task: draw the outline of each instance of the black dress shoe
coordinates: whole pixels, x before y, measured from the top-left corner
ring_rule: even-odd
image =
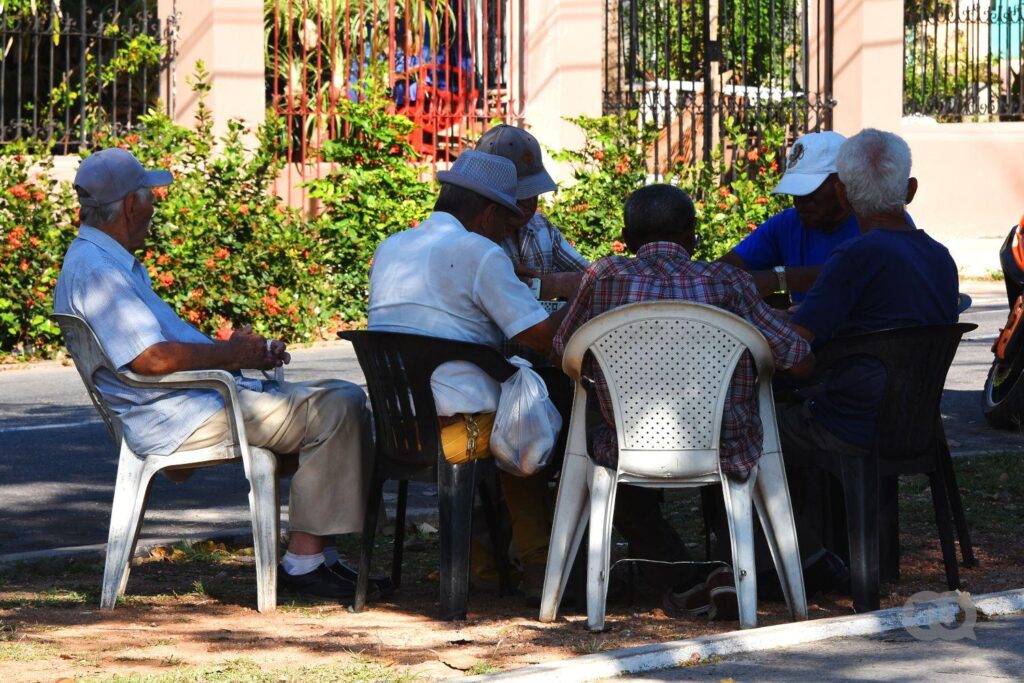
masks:
[[[351,602],[355,594],[355,583],[343,577],[321,563],[316,569],[309,573],[297,575],[288,574],[281,565],[278,571],[278,586],[279,590],[309,598],[335,600],[345,602]]]
[[[390,577],[370,577],[368,589],[368,599],[376,599],[376,597],[390,597],[394,592],[394,587]],[[339,559],[336,563],[330,566],[329,569],[343,578],[349,581],[354,585],[357,581],[359,572]]]
[[[804,570],[804,578],[806,594],[811,595],[822,592],[837,592],[844,595],[849,595],[851,591],[850,572],[841,557],[826,549],[824,555]]]

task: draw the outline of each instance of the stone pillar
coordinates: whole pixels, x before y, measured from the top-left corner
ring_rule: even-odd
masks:
[[[834,96],[838,103],[834,115],[834,130],[850,136],[866,126],[893,131],[898,130],[902,114],[903,86],[903,0],[835,0],[834,75]]]
[[[192,125],[196,111],[197,97],[185,80],[193,74],[197,60],[203,60],[209,73],[212,88],[206,99],[214,118],[214,132],[218,136],[226,130],[228,120],[238,118],[253,128],[264,120],[265,98],[263,0],[158,0],[158,11],[162,21],[166,21],[176,9],[178,31],[175,70],[169,91],[166,79],[162,81],[162,99],[173,106],[172,117],[181,125]]]
[[[526,67],[525,92],[526,96],[525,119],[531,131],[543,145],[557,149],[582,146],[583,137],[580,130],[563,118],[578,115],[600,116],[602,111],[604,40],[604,0],[526,0]],[[564,179],[565,169],[560,174],[552,164],[551,170]]]

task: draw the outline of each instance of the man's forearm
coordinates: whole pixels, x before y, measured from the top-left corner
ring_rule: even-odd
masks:
[[[132,371],[142,375],[162,375],[182,371],[208,369],[238,370],[244,368],[243,358],[229,342],[216,342],[212,344],[197,344],[167,341],[156,344],[146,349],[129,364]]]
[[[812,288],[821,270],[821,266],[793,266],[785,268],[785,278],[788,291],[801,292],[807,292]],[[758,291],[764,297],[779,290],[779,277],[773,270],[750,271]]]

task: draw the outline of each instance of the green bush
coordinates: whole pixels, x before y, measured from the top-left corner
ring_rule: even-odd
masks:
[[[76,233],[77,201],[69,183],[57,183],[52,176],[52,157],[23,153],[11,153],[19,150],[9,149],[0,159],[0,283],[0,352],[47,356],[53,351],[59,340],[59,330],[48,319],[52,309],[52,296],[63,255]]]
[[[428,215],[436,195],[436,184],[420,179],[424,171],[408,139],[414,125],[407,117],[388,113],[384,87],[372,76],[363,87],[359,101],[344,99],[337,103],[338,128],[348,134],[325,142],[320,150],[323,160],[332,164],[332,171],[324,178],[307,183],[310,196],[320,200],[323,210],[314,222],[325,249],[323,264],[333,283],[336,310],[345,321],[365,320],[368,297],[368,275],[373,253],[381,241],[390,235],[413,226]]]
[[[586,258],[593,260],[626,249],[621,240],[623,203],[631,192],[651,181],[647,168],[646,152],[656,134],[640,131],[633,115],[599,117],[580,117],[570,120],[583,130],[585,137],[583,149],[553,152],[557,160],[569,162],[573,169],[574,184],[558,191],[543,209],[552,221]],[[788,197],[769,194],[781,176],[777,155],[785,143],[783,129],[770,127],[762,131],[760,140],[748,137],[734,120],[726,120],[727,143],[714,148],[710,160],[677,167],[662,181],[676,185],[687,191],[694,200],[697,212],[697,231],[702,241],[694,256],[699,259],[712,260],[726,253],[768,217],[788,206]]]

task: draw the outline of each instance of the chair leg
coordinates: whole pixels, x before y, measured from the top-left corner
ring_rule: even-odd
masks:
[[[794,517],[781,456],[777,453],[764,453],[759,461],[757,478],[754,490],[754,500],[789,609],[794,619],[803,620],[807,618],[807,603]]]
[[[367,505],[364,515],[364,522],[361,543],[361,549],[357,572],[356,590],[353,602],[353,612],[359,612],[365,609],[366,599],[370,577],[370,568],[383,492],[384,480],[381,476],[379,466],[375,465],[368,494]],[[395,553],[399,552],[398,527],[396,521]]]
[[[472,526],[472,518],[477,460],[457,465],[450,464],[439,454],[438,481],[441,567],[440,571],[441,615],[442,620],[464,620],[467,614]]]
[[[899,569],[900,559],[898,491],[899,482],[898,477],[881,477],[879,484],[879,526],[880,580],[888,582],[898,582],[900,573]]]
[[[741,628],[754,628],[757,624],[757,586],[754,547],[752,510],[753,494],[757,473],[755,468],[747,482],[737,482],[725,476],[722,477],[722,487],[730,535],[733,560],[733,570],[737,593],[740,623]]]
[[[950,505],[947,495],[947,488],[940,468],[929,475],[930,485],[943,558],[946,572],[947,583],[949,590],[955,590],[959,588],[959,574],[952,526]]]
[[[956,527],[964,567],[977,567],[978,563],[974,555],[961,497],[950,452],[943,444],[942,452],[938,454],[939,466],[942,470],[948,496],[952,510],[953,519]]]
[[[280,515],[278,491],[278,480],[276,474],[276,456],[270,451],[264,448],[250,447],[249,500],[252,519],[257,586],[257,608],[261,613],[276,610],[278,546]]]
[[[609,468],[593,465],[590,469],[590,506],[588,559],[587,574],[587,626],[590,631],[600,631],[604,629],[610,558],[611,537],[616,491],[616,471]]]
[[[402,570],[402,565],[404,549],[404,540],[407,508],[408,488],[409,484],[408,480],[400,480],[398,486],[398,495],[394,525],[394,542],[392,562],[392,585],[395,590],[400,589]]]
[[[856,612],[876,611],[880,607],[879,585],[878,490],[877,459],[871,455],[866,457],[841,457],[841,472],[848,529],[853,606]]]
[[[590,465],[588,457],[567,453],[560,476],[544,581],[539,618],[542,622],[554,621],[572,571],[573,566],[589,516],[587,480],[589,476]]]
[[[147,466],[147,460],[137,456],[122,442],[112,507],[100,604],[101,609],[113,609],[119,596],[124,594],[130,570],[130,563],[146,507],[149,490],[155,469]]]

